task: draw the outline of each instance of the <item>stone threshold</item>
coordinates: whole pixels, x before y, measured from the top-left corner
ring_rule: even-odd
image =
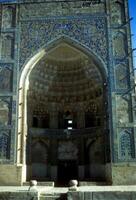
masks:
[[[81,186],[77,187],[77,191],[86,192],[113,192],[134,192],[132,191],[136,192],[136,185],[125,185],[127,186],[121,185],[117,185],[119,186]],[[48,193],[52,192],[59,193],[66,193],[70,190],[69,189],[68,187],[60,187],[44,186],[36,186],[37,192],[44,193]],[[28,192],[29,190],[29,186],[0,186],[0,192]]]

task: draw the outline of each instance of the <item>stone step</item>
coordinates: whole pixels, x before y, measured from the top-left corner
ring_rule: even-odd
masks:
[[[102,182],[88,181],[79,181],[79,186],[103,186],[110,185],[106,182]]]
[[[79,181],[79,184],[77,185],[82,186],[103,186],[110,185],[110,184],[106,182],[92,181]],[[55,185],[56,184],[52,181],[50,181],[42,182],[38,181],[37,184],[37,186],[45,186],[54,187]],[[24,181],[23,186],[29,186],[30,185],[29,182],[25,182]]]
[[[56,200],[60,198],[60,196],[48,196],[44,195],[46,196],[41,196],[40,195],[39,200]]]
[[[39,182],[38,180],[37,185],[38,186],[47,186],[54,187],[54,182],[53,181]],[[23,186],[29,186],[31,184],[29,182],[25,182],[24,181]]]
[[[58,199],[63,200],[67,200],[67,194],[41,194],[39,198],[39,200],[60,200]]]

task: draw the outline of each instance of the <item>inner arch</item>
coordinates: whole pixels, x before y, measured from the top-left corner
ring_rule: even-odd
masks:
[[[27,120],[28,130],[27,153],[27,179],[36,179],[41,181],[50,180],[54,180],[59,184],[63,183],[67,184],[70,179],[87,180],[104,180],[106,176],[105,171],[107,159],[105,155],[106,149],[107,148],[105,144],[106,114],[105,101],[106,95],[104,85],[105,78],[102,73],[99,65],[93,57],[88,55],[71,45],[63,41],[62,41],[49,51],[47,55],[40,59],[32,70],[28,79],[27,102]],[[38,160],[38,152],[40,152],[39,157],[43,158],[45,154],[48,159]],[[34,155],[31,154],[37,150],[37,159],[33,159]]]

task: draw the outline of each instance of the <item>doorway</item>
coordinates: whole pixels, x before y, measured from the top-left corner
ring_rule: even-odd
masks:
[[[58,180],[56,186],[68,186],[70,180],[77,179],[78,177],[78,168],[77,161],[75,160],[59,160],[58,163]]]

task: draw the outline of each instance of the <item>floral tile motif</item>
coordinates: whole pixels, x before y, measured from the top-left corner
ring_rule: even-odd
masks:
[[[85,47],[89,48],[96,54],[103,59],[104,62],[107,63],[107,53],[106,24],[105,17],[100,16],[102,17],[93,17],[70,18],[58,19],[52,18],[44,20],[42,20],[22,21],[20,25],[21,36],[20,41],[20,67],[37,52],[38,52],[39,49],[48,47],[48,43],[50,43],[54,40],[61,37],[62,36],[66,36],[76,41],[80,44],[85,46]]]

